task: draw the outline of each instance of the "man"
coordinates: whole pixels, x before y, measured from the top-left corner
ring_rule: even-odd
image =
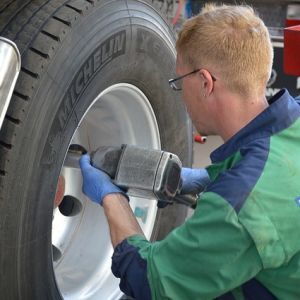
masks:
[[[264,95],[273,60],[273,50],[267,29],[251,8],[244,6],[221,6],[207,5],[199,15],[185,23],[177,41],[177,72],[180,77],[169,81],[173,88],[182,90],[187,109],[199,133],[206,135],[218,134],[225,143],[211,154],[212,165],[207,168],[210,182],[198,200],[197,207],[192,217],[172,232],[163,241],[151,243],[145,239],[129,206],[127,198],[112,184],[107,176],[90,166],[88,156],[82,157],[81,164],[84,181],[83,190],[90,198],[103,206],[110,227],[112,243],[115,249],[112,264],[112,272],[121,279],[120,287],[126,293],[137,299],[252,299],[259,300],[276,299],[293,300],[300,299],[300,144],[300,107],[286,90],[282,90],[268,102]],[[183,169],[184,189],[189,189],[201,184],[204,170]]]

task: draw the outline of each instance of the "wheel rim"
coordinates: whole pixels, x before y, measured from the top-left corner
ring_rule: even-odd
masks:
[[[52,229],[53,259],[53,265],[57,283],[60,291],[64,299],[116,299],[122,295],[118,288],[119,281],[110,273],[112,251],[107,222],[102,208],[98,205],[93,203],[81,193],[82,179],[80,169],[63,166],[61,173],[65,179],[65,189],[63,201],[59,207],[54,210]],[[137,87],[123,83],[111,86],[102,92],[93,102],[83,117],[72,139],[71,144],[80,144],[90,151],[104,145],[117,146],[123,143],[137,145],[143,147],[161,149],[158,125],[153,110],[146,96]],[[131,197],[130,204],[147,238],[151,236],[157,212],[156,201]]]

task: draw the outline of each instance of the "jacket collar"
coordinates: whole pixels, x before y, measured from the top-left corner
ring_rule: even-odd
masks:
[[[210,158],[213,163],[217,163],[222,161],[230,156],[240,149],[243,146],[256,139],[267,138],[290,126],[300,115],[300,105],[292,98],[287,90],[283,89],[269,100],[269,106],[238,132],[225,143],[211,153]]]

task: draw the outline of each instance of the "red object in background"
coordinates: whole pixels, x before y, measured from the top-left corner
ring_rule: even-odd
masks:
[[[179,0],[178,7],[175,14],[174,18],[172,20],[172,25],[176,25],[176,23],[177,23],[179,19],[185,4],[185,1],[183,0]]]
[[[289,27],[284,29],[284,58],[283,56],[284,64],[284,72],[289,75],[291,75],[300,76],[300,25],[295,26]]]
[[[203,136],[199,135],[201,134],[196,134],[194,137],[195,142],[197,142],[203,144],[206,142],[207,137]]]
[[[285,27],[289,27],[293,26],[300,25],[300,20],[298,19],[286,19],[285,26]]]

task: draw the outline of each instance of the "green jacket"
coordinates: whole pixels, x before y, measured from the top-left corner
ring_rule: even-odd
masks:
[[[270,106],[228,141],[211,154],[212,165],[207,168],[211,182],[199,197],[197,207],[192,217],[184,224],[173,231],[162,241],[152,243],[138,235],[130,237],[119,245],[114,252],[112,268],[115,275],[121,278],[121,290],[137,299],[168,299],[177,300],[216,299],[247,299],[264,300],[271,299],[300,300],[300,106],[284,89],[270,100]]]

